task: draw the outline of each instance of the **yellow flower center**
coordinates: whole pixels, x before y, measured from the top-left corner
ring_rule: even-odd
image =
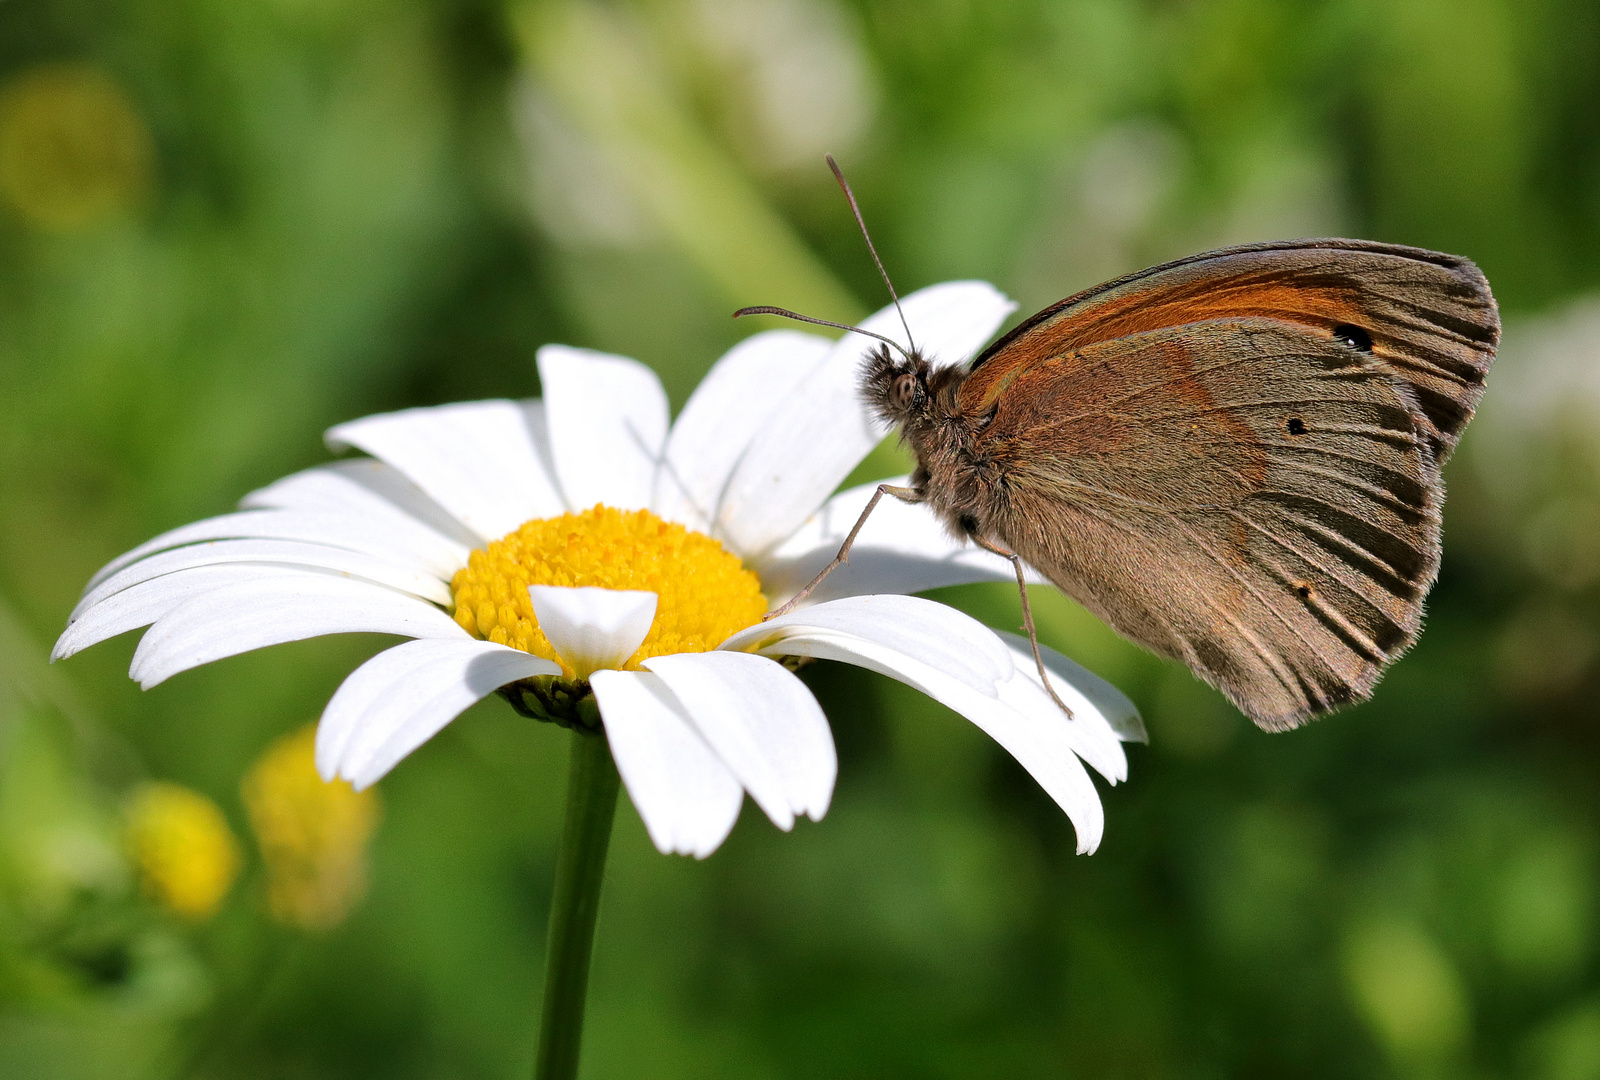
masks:
[[[664,520],[647,510],[623,511],[599,505],[581,513],[528,521],[517,530],[471,553],[468,564],[452,578],[456,622],[475,636],[526,651],[565,665],[540,629],[527,591],[530,584],[652,591],[659,597],[655,618],[646,639],[623,667],[637,671],[642,661],[659,655],[712,650],[730,635],[757,622],[767,608],[758,577],[714,539]]]

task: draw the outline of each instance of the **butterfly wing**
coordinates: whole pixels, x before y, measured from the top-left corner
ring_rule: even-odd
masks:
[[[1060,301],[1017,327],[976,359],[962,394],[962,405],[981,416],[1019,371],[1036,362],[1097,342],[1218,317],[1266,317],[1293,324],[1323,338],[1347,337],[1367,346],[1376,363],[1411,387],[1426,423],[1425,430],[1442,465],[1481,397],[1500,334],[1497,307],[1483,274],[1468,259],[1415,248],[1343,239],[1313,239],[1244,246],[1200,254],[1132,274]]]
[[[984,356],[960,389],[960,412],[981,422],[972,450],[998,482],[986,528],[1122,634],[1156,651],[1182,660],[1266,729],[1284,728],[1368,694],[1385,666],[1414,641],[1440,556],[1441,455],[1449,452],[1478,398],[1499,330],[1493,300],[1470,264],[1447,257],[1339,240],[1314,246],[1240,249],[1198,259],[1220,260],[1198,277],[1193,259],[1115,283],[1044,312]],[[1381,287],[1388,300],[1351,303],[1348,297]],[[1333,333],[1346,325],[1365,330],[1373,348],[1359,335]],[[1142,287],[1155,314],[1135,302]],[[1233,276],[1240,265],[1255,289]]]

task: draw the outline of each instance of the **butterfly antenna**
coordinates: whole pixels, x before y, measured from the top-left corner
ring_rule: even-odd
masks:
[[[803,322],[835,328],[874,338],[885,343],[901,353],[908,361],[912,360],[911,354],[897,342],[883,335],[851,325],[804,315],[780,307],[770,306],[753,306],[740,309],[733,313],[734,318],[755,315],[775,315]]]
[[[825,159],[847,199],[870,253],[891,296],[907,336],[907,341],[914,352],[916,347],[896,291],[875,248],[852,190],[839,166],[831,154],[826,154]]]

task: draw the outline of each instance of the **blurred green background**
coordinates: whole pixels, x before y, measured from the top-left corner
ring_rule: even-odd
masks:
[[[821,663],[805,674],[832,717],[843,765],[832,812],[783,836],[749,807],[727,845],[705,863],[656,855],[626,800],[619,814],[597,948],[584,1074],[600,1077],[1416,1077],[1600,1079],[1600,109],[1600,6],[1580,0],[646,0],[608,4],[481,0],[8,0],[0,5],[0,1077],[510,1078],[529,1072],[568,736],[487,701],[386,778],[363,900],[360,826],[321,846],[255,812],[273,761],[380,639],[319,639],[216,663],[142,694],[125,676],[134,634],[51,668],[44,659],[85,580],[105,561],[167,527],[228,510],[245,491],[325,458],[319,433],[333,422],[407,405],[538,393],[532,350],[552,340],[637,355],[659,370],[676,405],[738,336],[731,309],[766,302],[847,319],[881,305],[882,289],[820,155],[840,155],[899,287],[984,276],[1033,309],[1113,274],[1223,243],[1337,233],[1433,247],[1474,257],[1500,296],[1507,332],[1483,408],[1447,472],[1446,557],[1426,634],[1367,704],[1289,735],[1265,736],[1180,668],[1139,653],[1048,589],[1036,594],[1045,639],[1123,686],[1143,707],[1153,738],[1112,791],[1101,852],[1076,858],[1066,817],[978,730],[885,679]],[[139,884],[138,808],[159,804],[212,850],[188,907]],[[277,892],[294,851],[334,874],[323,906],[297,909]],[[1000,627],[1017,622],[1014,593],[980,586],[943,595]]]

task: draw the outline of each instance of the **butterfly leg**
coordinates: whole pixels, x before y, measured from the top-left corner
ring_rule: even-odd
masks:
[[[908,503],[921,503],[926,498],[914,488],[880,484],[845,539],[835,558],[805,586],[784,604],[763,616],[764,621],[787,614],[806,598],[828,575],[841,566],[848,564],[850,550],[863,526],[883,496],[887,494]]]
[[[1057,695],[1043,661],[1027,588],[1023,562],[1018,554],[975,534],[969,534],[975,543],[987,550],[1010,561],[1016,574],[1024,625],[1040,678],[1047,693],[1070,720],[1074,715],[1072,709]]]

